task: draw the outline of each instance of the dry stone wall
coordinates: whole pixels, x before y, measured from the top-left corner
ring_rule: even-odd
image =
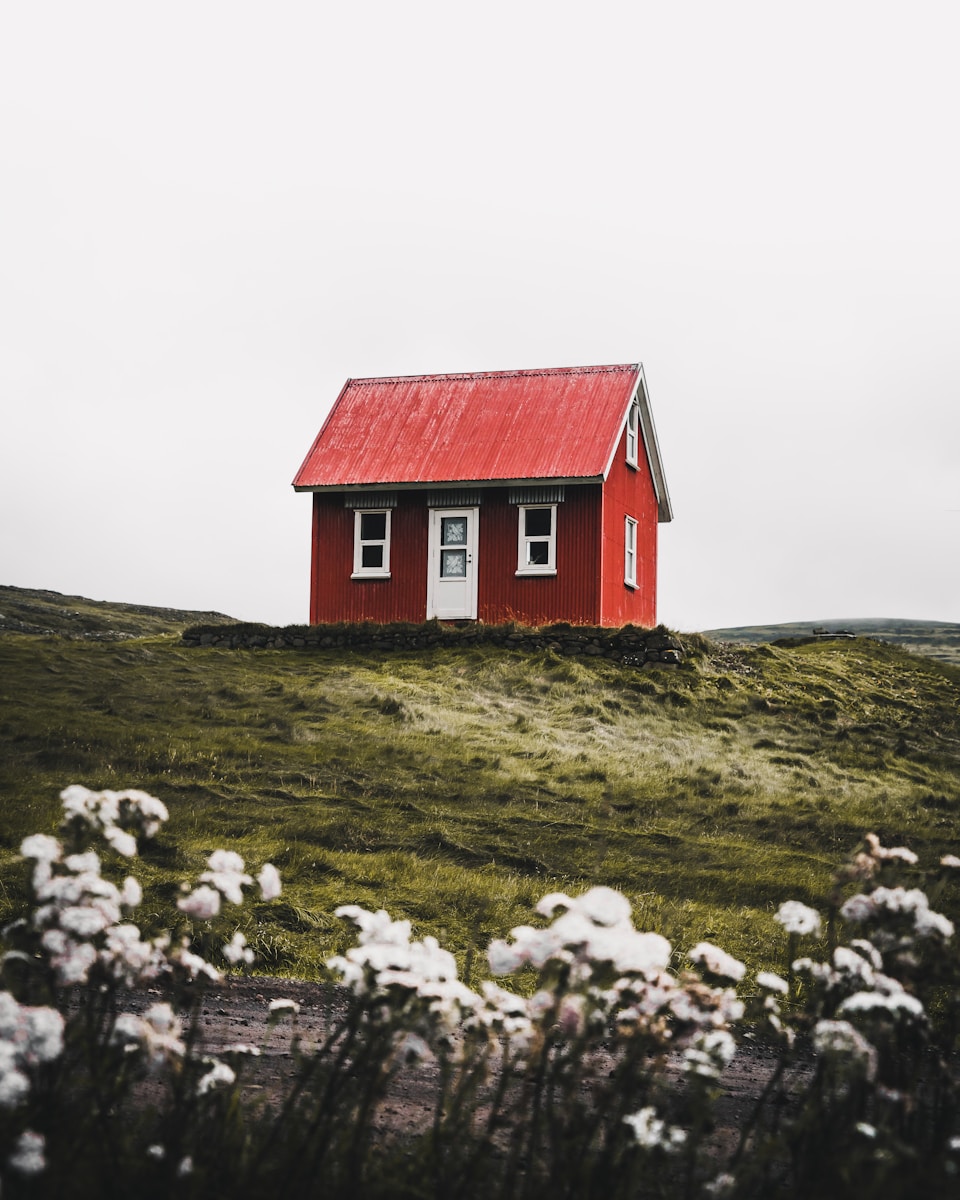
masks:
[[[603,657],[638,667],[650,663],[679,664],[684,648],[676,635],[662,627],[652,630],[627,625],[616,629],[558,624],[534,629],[513,625],[485,625],[481,623],[447,624],[429,622],[419,625],[402,623],[382,625],[373,623],[277,627],[249,624],[194,626],[183,631],[182,642],[189,646],[241,649],[344,650],[374,651],[387,653],[436,647],[493,644],[510,648],[548,651],[567,656]]]

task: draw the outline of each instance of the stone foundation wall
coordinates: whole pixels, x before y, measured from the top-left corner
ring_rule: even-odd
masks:
[[[679,664],[684,649],[678,637],[662,627],[651,631],[630,625],[615,629],[560,624],[538,628],[470,623],[446,625],[434,621],[423,624],[366,624],[274,627],[250,624],[195,626],[184,630],[181,641],[188,646],[257,649],[321,650],[336,649],[389,652],[492,643],[511,648],[554,652],[561,655],[603,657],[639,667],[651,663]]]

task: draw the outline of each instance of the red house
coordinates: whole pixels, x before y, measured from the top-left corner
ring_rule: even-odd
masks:
[[[423,621],[431,618],[540,625],[558,622],[607,626],[656,624],[657,524],[673,519],[641,364],[360,379],[346,383],[294,480],[294,489],[314,493],[310,621]]]

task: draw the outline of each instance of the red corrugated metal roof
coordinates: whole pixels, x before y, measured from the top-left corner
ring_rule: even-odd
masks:
[[[362,379],[348,380],[293,482],[301,490],[359,486],[603,478],[608,467],[642,368],[636,364],[626,365]]]

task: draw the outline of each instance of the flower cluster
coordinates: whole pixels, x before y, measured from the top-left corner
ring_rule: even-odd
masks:
[[[926,893],[918,888],[906,889],[902,886],[892,887],[880,886],[865,894],[860,893],[851,897],[843,904],[840,913],[844,919],[859,924],[880,926],[890,918],[902,917],[907,932],[925,939],[938,939],[942,942],[948,941],[955,932],[953,923],[945,916],[930,909]],[[878,932],[880,943],[893,944],[890,932],[881,928]]]
[[[63,1052],[64,1018],[55,1008],[20,1005],[9,992],[0,992],[0,1108],[13,1108],[26,1098],[30,1089],[29,1071],[39,1064],[53,1061]]]
[[[182,1038],[183,1031],[181,1022],[169,1003],[158,1003],[149,1007],[142,1017],[132,1014],[122,1014],[117,1017],[110,1035],[110,1044],[128,1051],[139,1050],[148,1066],[155,1070],[165,1063],[183,1058],[186,1053],[186,1046]]]
[[[15,1109],[26,1101],[31,1089],[31,1073],[39,1065],[53,1061],[62,1054],[64,1043],[64,1018],[55,1008],[21,1005],[9,992],[0,992],[0,1109]],[[33,1175],[44,1169],[45,1140],[41,1134],[28,1130],[20,1134],[7,1159],[8,1168],[20,1174]]]
[[[162,969],[163,946],[142,940],[137,926],[124,923],[124,913],[137,906],[143,897],[137,881],[129,876],[120,888],[102,877],[100,857],[93,850],[66,855],[60,840],[46,835],[33,835],[23,840],[20,854],[33,862],[32,885],[36,903],[31,919],[59,986],[88,983],[92,970],[99,965],[108,977],[130,983],[156,978]]]
[[[165,1066],[180,1070],[191,1057],[181,1019],[169,1002],[152,1004],[143,1015],[117,1012],[112,998],[117,988],[152,982],[164,975],[175,984],[204,977],[219,981],[220,972],[191,948],[191,937],[184,935],[174,945],[168,932],[147,939],[127,915],[143,901],[138,880],[128,876],[119,886],[103,876],[100,855],[90,846],[98,837],[112,850],[128,858],[136,854],[138,837],[153,837],[167,818],[167,808],[157,799],[137,789],[98,792],[73,784],[61,793],[64,815],[59,838],[40,833],[23,839],[20,850],[30,866],[31,912],[5,930],[6,939],[15,945],[0,960],[5,967],[17,962],[23,974],[41,968],[49,972],[41,987],[63,988],[95,984],[93,995],[106,998],[109,1011],[95,1054],[116,1052],[153,1072]],[[61,1055],[64,1044],[65,1018],[55,1009],[23,1005],[9,992],[0,992],[0,1109],[18,1109],[30,1098],[32,1069]],[[206,919],[218,913],[221,896],[238,905],[244,901],[243,888],[254,884],[237,853],[220,850],[210,856],[197,888],[180,904],[181,912]],[[7,1147],[7,1167],[25,1175],[44,1170],[44,1136],[27,1130]],[[195,1093],[200,1098],[236,1080],[231,1066],[205,1057],[190,1069],[199,1073]],[[221,948],[227,963],[249,965],[254,955],[239,930]],[[268,863],[257,876],[262,898],[270,900],[281,893],[278,870]],[[238,1055],[254,1048],[234,1047]]]
[[[63,790],[60,795],[64,812],[64,826],[78,832],[86,830],[99,834],[118,852],[129,858],[137,854],[137,837],[153,838],[169,815],[166,806],[157,798],[137,789],[93,791],[76,783]]]
[[[327,964],[355,994],[366,1001],[371,1019],[396,1022],[411,1032],[447,1038],[457,1029],[465,1015],[473,1013],[480,1003],[480,997],[459,981],[455,958],[432,937],[412,942],[410,921],[395,921],[383,910],[374,913],[354,904],[337,908],[336,916],[354,924],[358,930],[357,945],[348,949],[345,955],[332,957]]]
[[[710,985],[693,975],[678,977],[668,969],[673,951],[669,942],[658,933],[637,931],[632,923],[630,903],[622,894],[606,887],[594,887],[575,899],[559,892],[546,896],[536,908],[544,916],[560,913],[546,929],[521,926],[511,931],[513,942],[493,941],[487,955],[494,974],[513,973],[528,965],[541,970],[546,985],[531,998],[530,1011],[535,1018],[551,1019],[566,1037],[580,1035],[591,1030],[602,1035],[614,1029],[625,1035],[646,1035],[671,1048],[695,1050],[691,1070],[709,1060],[712,1070],[727,1051],[728,1044],[701,1040],[707,1034],[724,1029],[743,1015],[743,1006],[731,988]],[[690,956],[718,979],[737,980],[744,974],[744,965],[710,943],[699,943]]]
[[[687,1133],[684,1129],[669,1125],[662,1119],[658,1117],[656,1109],[651,1106],[647,1106],[623,1119],[629,1125],[638,1145],[647,1151],[658,1150],[668,1154],[675,1153],[683,1147],[687,1140]]]
[[[222,897],[234,905],[241,905],[244,899],[243,888],[251,886],[255,880],[246,872],[243,858],[235,851],[217,850],[208,857],[208,869],[199,876],[200,885],[178,900],[180,910],[198,920],[210,920],[219,915]],[[257,877],[262,900],[276,899],[282,893],[279,874],[274,864],[266,863]]]
[[[821,929],[821,919],[819,913],[798,901],[788,900],[781,904],[774,918],[785,930],[789,934],[799,936],[819,936]]]

